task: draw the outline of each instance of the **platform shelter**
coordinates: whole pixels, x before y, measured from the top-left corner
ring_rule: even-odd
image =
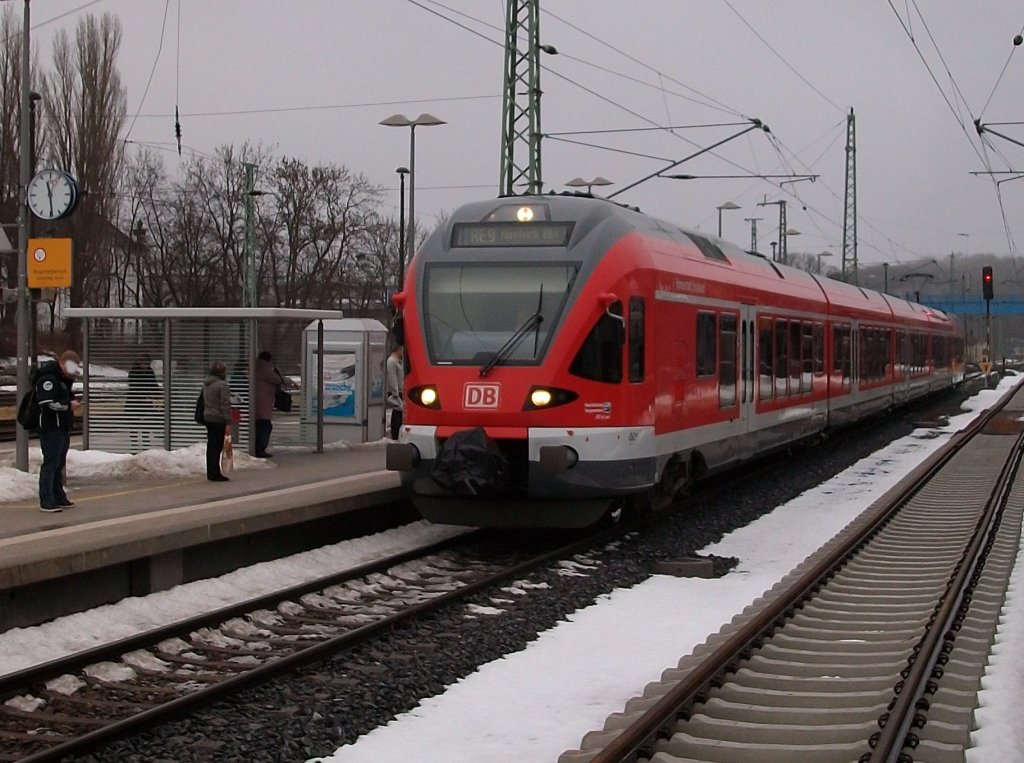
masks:
[[[265,349],[273,354],[273,361],[290,384],[294,402],[289,413],[275,411],[271,448],[292,445],[310,443],[309,424],[299,425],[302,412],[310,409],[304,398],[310,387],[302,383],[304,356],[304,332],[310,324],[318,326],[322,341],[323,321],[341,319],[340,311],[256,307],[252,308],[66,308],[64,316],[83,320],[84,401],[83,447],[111,452],[136,453],[151,448],[176,449],[206,440],[205,428],[194,422],[195,403],[211,363],[220,359],[228,367],[228,380],[237,412],[235,430],[236,448],[252,453],[255,446],[253,384],[257,355]],[[314,441],[318,450],[323,448],[323,417],[310,423],[319,434]]]

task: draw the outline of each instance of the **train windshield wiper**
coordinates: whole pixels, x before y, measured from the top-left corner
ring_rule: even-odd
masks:
[[[527,318],[525,322],[518,328],[499,350],[480,368],[479,376],[485,376],[500,362],[509,356],[515,349],[532,328],[538,327],[543,320],[543,316],[540,312],[536,312]]]

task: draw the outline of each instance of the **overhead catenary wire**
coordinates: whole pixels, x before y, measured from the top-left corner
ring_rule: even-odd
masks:
[[[971,116],[973,130],[969,130],[961,113],[953,104],[936,76],[919,46],[910,26],[910,5],[914,9],[952,84],[954,94],[970,115],[970,109],[945,60],[915,0],[909,0],[907,7],[907,20],[903,18],[893,4],[892,0],[888,0],[889,5],[918,55],[930,77],[967,138],[970,145],[987,171],[991,172],[993,167],[986,150],[986,146],[1005,160],[984,137],[980,118]],[[997,205],[1004,223],[1004,230],[1011,256],[1016,252],[1016,244],[1009,226],[1007,213],[1000,187],[995,185]],[[974,133],[980,138],[975,144]]]
[[[127,143],[148,95],[162,51],[164,42],[169,10],[170,0],[165,0],[165,5],[157,48],[146,84],[136,112],[124,135],[123,144]]]
[[[653,85],[631,76],[568,54],[564,51],[559,52],[560,58],[574,61],[619,78],[623,78],[646,87],[659,90],[663,95],[667,94],[686,99],[709,108],[717,108],[727,113],[743,116],[741,111],[724,105],[716,99],[692,88],[658,69],[650,66],[634,56],[592,34],[576,24],[542,7],[541,12],[614,52],[656,74],[661,82],[666,79],[698,95],[700,99],[694,98],[670,91],[658,85]],[[699,146],[695,142],[687,140],[684,136],[680,136],[672,129],[623,106],[619,103],[598,93],[567,76],[553,70],[548,66],[542,65],[543,70],[576,86],[652,125],[652,129],[660,130],[682,138],[692,146]],[[812,83],[787,61],[784,56],[750,25],[735,8],[730,5],[730,9],[778,59],[809,87],[833,107],[845,114],[846,110],[837,104]],[[425,0],[432,5],[449,10],[482,25],[498,31],[504,31],[499,28],[432,0]],[[766,174],[761,169],[751,170],[716,153],[711,154],[753,177]],[[656,158],[649,155],[594,144],[589,147],[647,158]],[[545,133],[546,138],[588,145],[577,141],[569,141],[560,137],[569,133]],[[880,233],[879,228],[858,213],[858,218],[870,230]],[[840,227],[839,223],[820,210],[816,210],[823,220],[827,220],[835,227]],[[783,146],[782,141],[772,133],[769,141],[775,146]],[[798,199],[798,193],[782,187],[779,191]],[[886,256],[888,255],[879,248],[871,244],[866,247]],[[445,15],[437,10],[424,8],[433,14],[446,19]],[[455,25],[465,28],[465,24],[452,20]],[[423,3],[411,0],[413,4],[423,8]],[[487,38],[474,30],[474,34]],[[834,197],[836,193],[829,188]],[[495,44],[501,44],[496,41],[490,40]]]
[[[1017,48],[1020,46],[1017,40],[1024,36],[1024,28],[1023,26],[1015,39],[1001,71],[990,93],[978,115],[978,119],[981,119],[982,115],[986,111],[1008,68],[1011,60]]]

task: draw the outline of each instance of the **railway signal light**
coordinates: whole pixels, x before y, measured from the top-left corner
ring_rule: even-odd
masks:
[[[990,266],[984,266],[983,269],[982,276],[983,296],[985,300],[989,300],[993,299],[993,268]]]

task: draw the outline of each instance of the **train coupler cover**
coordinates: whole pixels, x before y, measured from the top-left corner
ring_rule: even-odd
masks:
[[[511,468],[507,458],[497,443],[481,428],[456,432],[445,441],[437,455],[428,477],[417,480],[414,486],[414,491],[427,495],[435,495],[441,492],[463,496],[493,496],[506,492],[510,485]]]

